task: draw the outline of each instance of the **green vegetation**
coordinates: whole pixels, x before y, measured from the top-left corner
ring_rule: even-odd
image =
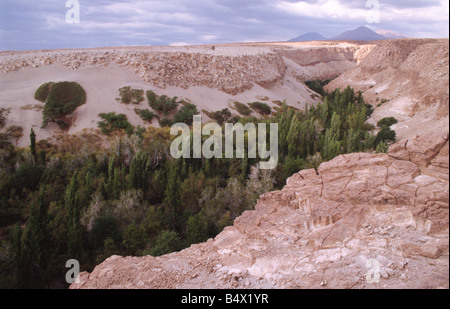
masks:
[[[327,79],[329,80],[313,80],[307,81],[305,82],[306,86],[315,92],[321,95],[321,96],[325,96],[326,95],[326,91],[323,88],[331,82],[331,79]]]
[[[252,113],[251,109],[245,104],[238,102],[234,102],[234,107],[241,115],[246,116],[250,116]]]
[[[388,118],[384,118],[377,123],[377,126],[381,128],[389,128],[394,125],[398,123],[398,120],[393,117],[386,117]]]
[[[9,126],[6,130],[6,134],[11,137],[15,139],[16,141],[16,142],[21,138],[23,137],[23,128],[20,126]]]
[[[386,117],[388,118],[384,118],[377,123],[377,126],[381,129],[377,135],[376,139],[375,140],[375,147],[377,148],[377,152],[387,152],[386,148],[389,143],[392,143],[396,141],[397,136],[395,131],[391,129],[391,126],[398,123],[397,119],[393,117]]]
[[[203,111],[208,117],[214,120],[220,125],[222,125],[230,121],[232,117],[232,114],[228,108],[223,109],[223,110],[210,113],[206,111]]]
[[[8,109],[0,108],[0,129],[3,129],[6,123],[6,117],[8,113],[9,115],[9,111]]]
[[[257,112],[262,115],[270,115],[272,112],[272,108],[268,105],[264,103],[259,102],[255,102],[249,104],[250,107]]]
[[[71,124],[67,116],[71,114],[80,106],[86,103],[86,94],[83,88],[78,84],[74,82],[61,82],[57,83],[47,83],[42,85],[35,93],[35,97],[42,102],[45,102],[45,106],[43,112],[43,127],[45,127],[51,122],[57,123],[61,129],[67,129]]]
[[[99,122],[98,125],[104,135],[109,135],[115,131],[119,131],[124,130],[128,135],[132,134],[134,130],[133,126],[129,123],[126,115],[122,114],[117,115],[114,111],[113,113],[105,113],[99,114],[99,117],[103,119],[103,121]]]
[[[45,104],[50,93],[50,90],[54,83],[50,82],[46,83],[45,83],[40,86],[35,93],[35,99]]]
[[[113,135],[102,149],[94,140],[71,137],[56,146],[40,139],[32,130],[30,136],[30,149],[17,149],[9,144],[3,144],[4,137],[0,133],[0,233],[5,235],[0,244],[0,288],[26,288],[65,287],[66,261],[76,257],[81,263],[83,271],[92,271],[96,265],[112,255],[130,256],[161,255],[182,249],[216,236],[246,210],[252,210],[261,194],[283,187],[288,177],[302,169],[317,168],[323,161],[348,152],[381,150],[385,148],[381,141],[377,146],[371,129],[366,123],[369,110],[361,95],[348,88],[343,91],[337,90],[326,95],[323,102],[302,111],[290,108],[283,103],[278,111],[263,120],[253,117],[240,118],[241,123],[279,123],[279,165],[273,171],[262,171],[256,168],[260,159],[249,159],[247,151],[244,159],[174,159],[168,154],[172,138],[168,128],[140,128],[136,130],[129,124],[125,115],[101,114],[103,121],[99,124],[104,133]],[[186,121],[197,112],[195,105],[185,104],[173,118]],[[219,113],[225,120],[230,114],[224,110]]]
[[[152,91],[147,91],[146,95],[150,106],[154,111],[161,113],[165,116],[169,116],[168,115],[176,110],[178,106],[177,97],[170,98],[166,95],[158,96]]]
[[[199,114],[199,112],[197,109],[196,105],[190,103],[186,103],[186,104],[182,106],[174,118],[174,123],[185,123],[188,125],[192,125],[193,121],[193,116]]]
[[[144,95],[144,90],[134,89],[133,89],[129,86],[119,89],[120,96],[119,100],[124,104],[133,104],[137,105],[144,101],[145,100]]]
[[[136,114],[137,114],[145,121],[149,123],[153,122],[152,121],[155,117],[154,113],[147,109],[135,109]]]

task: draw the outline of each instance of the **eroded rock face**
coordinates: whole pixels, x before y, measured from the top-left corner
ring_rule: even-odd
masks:
[[[83,50],[65,50],[22,52],[4,52],[0,54],[0,72],[4,73],[56,64],[60,64],[73,70],[77,70],[84,67],[98,67],[107,66],[112,63],[128,68],[142,78],[142,80],[162,89],[168,86],[180,87],[186,89],[190,87],[203,86],[213,89],[217,89],[232,95],[236,95],[252,88],[255,84],[265,88],[269,88],[282,81],[289,64],[285,63],[284,58],[293,59],[298,66],[296,74],[301,80],[334,78],[356,65],[355,55],[361,48],[368,49],[355,44],[346,44],[342,46],[332,43],[315,46],[295,46],[281,43],[277,45],[232,45],[219,47],[213,51],[210,47],[194,47],[178,48],[174,47],[160,48],[110,48]]]
[[[306,170],[292,176],[283,190],[266,194],[261,197],[254,211],[247,212],[237,219],[233,227],[226,228],[216,239],[194,246],[181,252],[157,258],[150,257],[134,258],[112,257],[96,268],[91,274],[83,273],[71,288],[449,288],[449,186],[448,179],[449,159],[448,152],[449,146],[448,131],[442,135],[423,136],[399,143],[391,147],[389,154],[372,154],[360,153],[341,156],[320,166],[318,170]]]

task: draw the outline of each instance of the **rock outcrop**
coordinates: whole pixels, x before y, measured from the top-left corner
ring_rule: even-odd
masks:
[[[347,71],[329,84],[326,89],[331,91],[339,87],[344,88],[349,85],[358,91],[362,91],[365,99],[376,108],[373,118],[374,123],[385,117],[396,117],[400,123],[394,127],[400,139],[405,139],[418,134],[426,134],[438,130],[449,121],[449,39],[401,39],[380,42],[361,60],[359,65]],[[358,53],[365,53],[361,49]]]
[[[71,288],[432,288],[449,288],[449,141],[448,132],[439,136],[422,136],[393,145],[389,154],[375,154],[359,153],[341,156],[320,166],[317,170],[306,170],[292,176],[283,190],[266,194],[261,197],[254,211],[247,212],[237,219],[233,227],[228,227],[215,239],[180,252],[161,257],[126,258],[115,256],[108,259],[91,273],[82,273]]]
[[[218,46],[214,49],[210,46],[197,47],[143,48],[111,48],[84,50],[67,50],[24,52],[4,52],[0,54],[0,72],[6,73],[31,68],[37,68],[57,63],[74,70],[86,67],[103,67],[113,63],[126,67],[139,76],[145,81],[156,87],[161,88],[172,86],[186,89],[190,87],[203,86],[213,89],[217,89],[233,95],[249,90],[256,84],[264,88],[268,88],[283,80],[287,67],[283,57],[294,60],[301,68],[301,76],[302,80],[333,78],[356,65],[355,53],[363,47],[356,44],[318,43],[314,45],[295,43],[280,43],[278,44],[255,44],[251,45],[239,44]]]

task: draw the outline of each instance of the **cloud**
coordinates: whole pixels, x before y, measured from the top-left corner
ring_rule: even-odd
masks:
[[[366,0],[310,0],[306,1],[292,0],[123,0],[116,1],[102,0],[95,1],[80,0],[81,16],[81,24],[68,24],[65,20],[67,9],[65,5],[66,0],[0,0],[0,50],[23,49],[68,48],[125,45],[159,45],[164,43],[171,44],[199,44],[256,41],[284,41],[310,31],[319,32],[329,37],[361,25],[367,25],[367,15]],[[397,1],[380,1],[380,11],[381,23],[368,25],[374,30],[390,30],[414,37],[422,36],[433,37],[448,37],[448,27],[449,19],[448,0],[401,0]]]

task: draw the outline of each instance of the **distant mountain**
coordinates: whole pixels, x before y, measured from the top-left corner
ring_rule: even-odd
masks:
[[[394,31],[388,30],[379,30],[375,33],[377,33],[386,37],[390,39],[400,39],[409,38],[408,36],[398,33]]]
[[[315,32],[308,32],[296,38],[289,40],[289,42],[299,42],[314,41],[318,41],[327,40],[327,38],[326,38],[319,33]]]
[[[339,35],[329,39],[332,40],[345,40],[366,41],[384,40],[388,39],[388,38],[373,31],[366,27],[362,26],[353,30],[347,31]]]

